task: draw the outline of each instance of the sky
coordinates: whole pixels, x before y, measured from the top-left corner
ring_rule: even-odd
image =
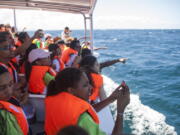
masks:
[[[180,0],[98,0],[94,12],[94,29],[180,29]],[[20,10],[16,10],[17,18],[18,30],[22,30],[25,26],[27,30],[34,30],[40,28],[47,30],[62,30],[65,26],[69,26],[72,29],[84,29],[83,19],[82,15],[77,15],[65,13],[51,12],[44,11]],[[0,23],[8,23],[13,25],[13,11],[6,9],[0,9]]]

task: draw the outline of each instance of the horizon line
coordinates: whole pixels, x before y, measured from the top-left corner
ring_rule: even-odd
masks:
[[[95,30],[180,30],[180,28],[107,28],[105,29],[92,29]],[[56,29],[42,29],[45,31],[61,31],[64,29],[58,29],[60,30]],[[85,30],[83,29],[70,29],[73,30]],[[35,29],[29,29],[31,30],[27,30],[30,31],[35,31]]]

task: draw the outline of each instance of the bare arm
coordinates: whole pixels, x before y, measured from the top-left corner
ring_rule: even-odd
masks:
[[[130,95],[128,86],[127,85],[124,89],[124,92],[120,91],[122,92],[120,97],[118,98],[117,103],[117,115],[114,128],[112,134],[113,135],[119,135],[123,134],[123,114],[126,107],[129,103],[130,101]]]
[[[100,47],[92,49],[96,51],[97,50],[103,49],[107,49],[107,47]]]
[[[120,93],[119,89],[120,87],[121,86],[117,87],[111,95],[107,98],[106,99],[106,95],[103,87],[101,88],[100,93],[100,98],[101,102],[94,104],[93,107],[95,108],[96,112],[99,112],[100,111],[111,103],[115,101],[118,97]]]
[[[31,44],[34,39],[39,35],[39,31],[36,31],[34,35],[32,35],[34,36],[30,38],[28,34],[27,33],[25,41],[22,46],[18,47],[18,49],[16,49],[14,53],[15,55],[16,57],[16,55],[24,53],[26,50]]]
[[[127,58],[119,58],[121,59],[117,59],[108,61],[101,63],[100,64],[100,69],[105,68],[103,67],[107,67],[119,62],[124,63],[126,62]]]

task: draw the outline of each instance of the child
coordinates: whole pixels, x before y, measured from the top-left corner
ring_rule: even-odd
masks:
[[[31,64],[30,68],[28,72],[30,72],[29,81],[28,80],[29,86],[29,92],[33,94],[45,94],[46,92],[46,86],[49,82],[50,81],[55,78],[56,72],[50,67],[51,65],[50,55],[51,53],[39,48],[38,49],[34,49],[29,53],[28,58],[29,63],[31,63]]]
[[[56,72],[58,72],[62,71],[65,67],[63,61],[61,59],[61,54],[62,54],[61,50],[57,44],[50,44],[48,48],[51,53],[52,51],[51,57],[52,63]]]

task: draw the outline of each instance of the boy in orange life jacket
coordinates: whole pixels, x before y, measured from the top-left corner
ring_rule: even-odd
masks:
[[[23,111],[21,107],[14,105],[7,101],[11,98],[13,91],[13,81],[12,77],[6,68],[2,67],[0,67],[0,133],[3,135],[27,135],[29,130],[28,124],[25,116]]]
[[[51,66],[51,62],[50,57],[51,52],[48,52],[42,49],[37,48],[39,49],[34,49],[29,53],[28,58],[29,63],[31,63],[31,68],[29,69],[30,74],[28,84],[29,82],[29,92],[33,93],[34,94],[46,94],[46,85],[53,79],[56,74],[56,72],[49,66]]]
[[[63,61],[61,59],[61,54],[62,54],[61,50],[57,44],[50,44],[48,47],[49,52],[52,52],[51,57],[50,55],[52,63],[52,67],[54,68],[56,72],[58,72],[62,71],[65,67]]]
[[[78,52],[79,52],[81,48],[80,43],[80,41],[76,39],[74,39],[70,44],[70,48],[67,49],[63,51],[62,56],[62,60],[66,66],[67,67],[71,67],[74,61],[74,60],[78,54]]]
[[[97,115],[95,111],[92,106],[88,103],[89,97],[90,92],[92,87],[91,86],[85,73],[75,68],[67,68],[62,71],[58,73],[54,81],[53,79],[48,86],[48,90],[46,99],[45,100],[45,131],[47,135],[54,135],[58,133],[58,131],[67,126],[73,125],[77,125],[81,127],[86,130],[89,134],[90,135],[105,135],[105,133],[100,130],[99,125],[99,120]],[[129,102],[129,90],[127,86],[126,85],[126,89],[124,86],[125,95],[122,95],[122,91],[120,91],[120,95],[118,99],[118,105],[117,110],[119,114],[123,113],[125,108]],[[122,115],[118,115],[115,123],[115,127],[113,130],[113,135],[118,135],[122,133],[122,124],[123,119]],[[120,88],[119,86],[118,89]]]

